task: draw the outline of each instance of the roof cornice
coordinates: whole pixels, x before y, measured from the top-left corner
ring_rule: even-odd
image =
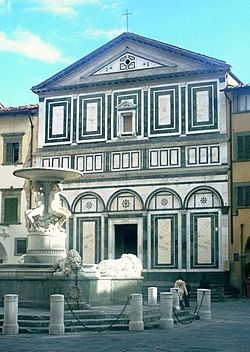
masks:
[[[117,86],[123,84],[131,84],[140,82],[144,82],[157,81],[176,78],[181,77],[185,77],[216,74],[225,74],[227,71],[224,69],[220,69],[213,69],[207,70],[185,71],[177,72],[162,74],[143,76],[124,78],[104,81],[100,81],[68,85],[54,87],[42,88],[37,88],[33,87],[33,92],[37,94],[49,92],[52,92],[85,89],[91,88],[113,86]]]

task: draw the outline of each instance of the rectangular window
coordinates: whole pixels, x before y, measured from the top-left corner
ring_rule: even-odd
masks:
[[[25,254],[26,254],[27,244],[27,239],[25,238],[16,238],[15,241],[15,256],[19,256]]]
[[[237,203],[238,207],[246,207],[250,206],[250,186],[240,186],[238,187],[237,188],[237,198],[238,202]]]
[[[4,223],[17,223],[18,221],[18,199],[16,198],[5,198],[4,201]]]
[[[3,223],[8,224],[15,224],[20,222],[20,209],[21,193],[16,191],[3,191],[2,194],[2,207],[1,218]]]
[[[237,139],[237,159],[240,160],[249,160],[250,158],[250,135],[244,135],[242,136],[238,136]]]
[[[132,114],[123,114],[123,131],[124,133],[128,133],[133,131]]]
[[[6,164],[10,164],[21,163],[22,156],[21,154],[22,144],[22,140],[23,132],[21,135],[20,133],[16,134],[12,134],[6,133],[8,134],[2,134],[3,140],[3,163]]]
[[[237,96],[237,101],[236,99],[237,106],[237,110],[235,111],[239,112],[250,111],[250,94],[246,95],[241,95]]]
[[[17,215],[18,203],[18,199],[16,198],[6,198],[4,201],[4,222],[7,223],[16,223],[17,221]]]

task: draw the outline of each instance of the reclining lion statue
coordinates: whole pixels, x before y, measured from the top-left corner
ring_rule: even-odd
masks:
[[[135,278],[141,277],[142,268],[142,264],[140,259],[135,255],[131,254],[124,254],[118,259],[109,259],[101,261],[98,266],[98,270],[101,277],[106,276],[112,277],[127,278]]]
[[[53,274],[55,276],[69,276],[73,274],[78,274],[83,275],[84,273],[82,265],[83,265],[81,256],[80,255],[76,250],[69,250],[65,258],[59,260],[57,264],[56,263],[54,267],[55,271]]]

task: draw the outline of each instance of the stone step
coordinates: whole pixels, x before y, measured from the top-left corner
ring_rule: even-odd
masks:
[[[216,301],[221,298],[220,293],[221,295],[220,290],[222,287],[224,290],[224,299],[231,299],[239,297],[239,290],[233,286],[229,284],[223,286],[213,285],[211,288],[211,300]],[[162,282],[150,282],[148,283],[143,283],[142,289],[143,301],[147,303],[148,297],[148,287],[157,287],[157,300],[159,303],[160,299],[160,293],[163,292],[169,292],[171,287],[174,285],[171,286],[170,283]],[[193,287],[191,291],[190,300],[194,301],[195,300],[197,299],[197,288],[199,287]]]
[[[122,312],[122,306],[120,307],[97,307],[90,310],[78,311],[74,311],[74,315],[70,312],[66,310],[64,317],[65,332],[98,331],[102,331],[107,329],[114,330],[121,330],[128,329],[130,316],[129,307],[127,313],[126,311]],[[49,331],[49,327],[50,317],[49,312],[40,312],[37,314],[33,310],[32,312],[18,315],[19,333],[43,333],[47,334]],[[160,324],[160,304],[153,306],[143,305],[143,313],[144,329],[149,329],[158,328]],[[190,319],[190,310],[177,311],[178,319],[183,320]],[[2,331],[3,319],[3,314],[0,314],[0,331]],[[174,317],[175,324],[178,320]]]

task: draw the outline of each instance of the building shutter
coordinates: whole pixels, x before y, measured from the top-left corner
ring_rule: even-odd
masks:
[[[16,223],[18,220],[18,216],[17,212],[18,210],[18,199],[16,198],[6,198],[4,201],[4,222],[7,223]]]
[[[246,186],[245,189],[245,206],[250,206],[250,186]]]
[[[237,157],[238,160],[249,160],[250,158],[250,135],[246,135],[242,136],[238,136],[237,139],[237,146],[238,150]]]
[[[6,143],[6,163],[11,163],[13,162],[12,151],[12,143]]]
[[[243,206],[244,204],[244,187],[238,187],[237,190],[238,206]]]
[[[246,160],[250,159],[250,135],[246,135],[244,139],[245,139],[245,154],[244,158],[245,160],[248,159]]]

